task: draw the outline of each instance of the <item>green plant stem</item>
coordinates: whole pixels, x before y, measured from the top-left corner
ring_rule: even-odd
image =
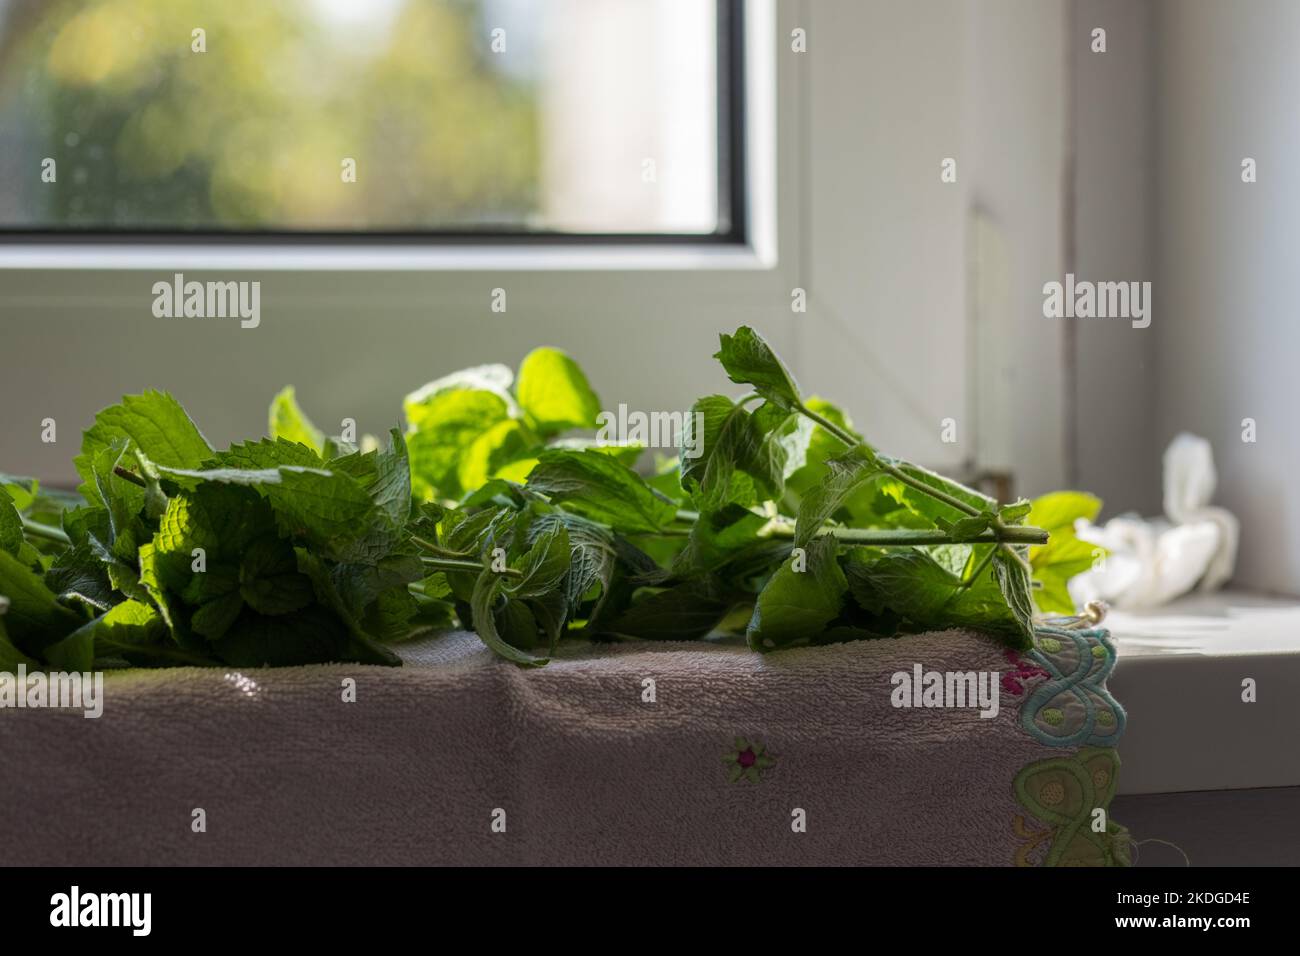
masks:
[[[436,570],[451,571],[459,571],[479,573],[488,568],[484,564],[471,560],[466,560],[447,558],[438,558],[421,556],[420,560],[427,566]],[[517,569],[507,568],[496,573],[511,577],[523,577],[523,572]]]
[[[114,474],[123,479],[142,488],[148,488],[148,482],[143,478],[122,466],[116,465],[113,469]]]
[[[1016,527],[1007,529],[1004,537],[998,537],[996,532],[986,531],[975,537],[954,541],[950,534],[940,529],[868,529],[830,527],[819,530],[818,534],[822,536],[829,535],[844,543],[878,546],[907,546],[990,543],[1043,544],[1048,540],[1048,533],[1041,529],[1029,527]],[[770,537],[786,539],[794,537],[794,529],[777,528],[770,532]]]
[[[910,487],[967,515],[974,516],[980,513],[979,509],[924,482],[909,475],[893,463],[878,459],[882,470],[893,478]],[[797,410],[850,448],[862,443],[858,438],[800,403]],[[1007,526],[999,516],[991,522],[995,535],[994,539],[1004,551],[1028,570],[1032,571],[1032,566],[1010,545],[1013,541],[1020,544],[1011,533],[1016,530]],[[1046,543],[1048,537],[1044,531],[1042,539],[1024,543]],[[1022,529],[1037,531],[1041,529]]]
[[[860,444],[860,439],[848,432],[818,413],[801,404],[797,408],[798,412],[820,426],[847,446],[851,447]]]
[[[962,591],[967,589],[973,585],[991,561],[996,549],[990,548],[968,577],[960,583],[957,590]]]
[[[24,532],[30,536],[56,542],[61,544],[70,545],[71,541],[62,529],[32,521],[25,517],[21,517]]]
[[[468,552],[462,552],[444,548],[419,536],[411,535],[410,540],[418,547],[429,552],[435,556],[455,560],[473,560],[474,556]]]

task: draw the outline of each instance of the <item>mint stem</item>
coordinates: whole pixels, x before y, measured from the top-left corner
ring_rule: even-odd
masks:
[[[450,571],[462,571],[476,573],[480,573],[488,567],[474,560],[467,560],[447,558],[438,558],[421,556],[420,560],[427,566],[435,570]],[[512,577],[523,577],[523,572],[517,569],[507,568],[496,573]]]
[[[473,560],[474,554],[467,552],[462,552],[444,548],[419,536],[412,534],[409,539],[420,548],[429,552],[434,556],[456,560]]]
[[[973,585],[989,564],[997,549],[991,547],[966,579],[961,582],[957,589],[959,591],[967,589]]]
[[[998,532],[986,531],[977,536],[955,541],[948,532],[938,529],[869,529],[826,527],[817,532],[822,536],[829,535],[844,543],[878,546],[907,546],[992,543],[1009,543],[1031,545],[1047,543],[1048,533],[1042,529],[1027,527],[1008,527],[1001,537]],[[771,531],[770,537],[786,539],[795,537],[793,529],[778,528]]]
[[[21,517],[24,532],[33,537],[41,538],[70,546],[71,541],[64,531],[58,528],[35,522],[25,517]]]
[[[113,469],[114,474],[123,479],[142,488],[148,488],[147,481],[124,467],[117,465]]]
[[[994,539],[1005,552],[1027,569],[1032,570],[1031,566],[1010,544],[1015,543],[1046,543],[1048,535],[1039,529],[1009,527],[997,516],[991,523],[994,530]],[[979,509],[963,501],[912,477],[892,463],[880,459],[881,469],[898,481],[951,507],[964,514],[974,516],[980,513]],[[850,448],[863,443],[857,437],[800,403],[797,410]],[[1041,540],[1023,542],[1011,533],[1016,530],[1041,532]],[[951,538],[946,538],[942,543],[954,543]]]

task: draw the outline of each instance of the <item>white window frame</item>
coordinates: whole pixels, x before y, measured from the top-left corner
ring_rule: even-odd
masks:
[[[661,303],[683,305],[724,297],[731,303],[771,301],[772,294],[790,294],[782,265],[797,261],[794,200],[798,195],[798,136],[783,127],[782,100],[795,102],[800,88],[796,58],[780,56],[779,36],[787,34],[803,2],[778,4],[773,0],[745,0],[745,150],[748,232],[745,244],[697,243],[648,244],[591,242],[548,245],[513,242],[380,245],[363,241],[330,245],[301,242],[261,243],[112,244],[70,241],[0,244],[0,306],[66,307],[91,297],[102,307],[139,305],[138,272],[272,273],[280,303],[325,308],[340,297],[403,307],[436,298],[447,305],[482,301],[486,273],[492,273],[492,286],[510,286],[541,306],[571,294],[576,273],[584,275],[584,292],[638,303],[649,295]],[[51,279],[50,270],[85,273],[84,280]],[[557,272],[564,275],[560,282],[546,280]]]

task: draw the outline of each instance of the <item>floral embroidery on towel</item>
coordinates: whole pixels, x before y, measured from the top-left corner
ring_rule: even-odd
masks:
[[[1014,791],[1019,803],[1046,829],[1035,829],[1027,826],[1025,817],[1018,815],[1013,819],[1013,832],[1024,842],[1016,850],[1015,861],[1018,866],[1130,866],[1130,839],[1127,830],[1109,819],[1109,806],[1116,790],[1119,759],[1113,749],[1085,747],[1072,757],[1054,757],[1032,763],[1021,770],[1014,781]],[[1093,825],[1097,819],[1105,819],[1105,832],[1094,832]],[[1099,808],[1105,816],[1097,817]]]
[[[765,745],[758,741],[751,741],[743,737],[736,737],[733,742],[733,748],[721,758],[725,764],[730,765],[729,782],[735,782],[744,779],[754,783],[760,782],[763,771],[775,764],[776,758],[771,753],[766,751]]]
[[[1026,683],[1037,678],[1050,678],[1051,674],[1043,668],[1032,662],[1024,660],[1016,651],[1009,649],[1005,651],[1005,657],[1014,669],[1002,673],[1000,681],[1003,693],[1018,697],[1024,695]]]
[[[1022,704],[1020,713],[1022,729],[1041,742],[1054,747],[1090,746],[1113,746],[1124,730],[1125,712],[1107,689],[1105,683],[1115,664],[1115,652],[1105,629],[1077,630],[1040,626],[1037,631],[1035,650],[1028,652],[1030,660],[1045,670],[1050,679],[1037,685]]]

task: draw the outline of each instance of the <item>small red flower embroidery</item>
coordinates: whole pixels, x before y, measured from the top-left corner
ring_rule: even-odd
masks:
[[[1043,668],[1037,665],[1024,660],[1015,651],[1007,650],[1004,655],[1015,670],[1003,672],[1001,676],[1001,687],[1002,691],[1013,696],[1021,696],[1024,692],[1026,682],[1038,677],[1049,678],[1051,674]]]
[[[721,758],[724,763],[730,765],[729,782],[737,782],[743,778],[754,783],[760,782],[763,771],[775,763],[775,757],[766,751],[763,743],[757,741],[751,742],[742,737],[736,737],[733,743],[733,749]]]

